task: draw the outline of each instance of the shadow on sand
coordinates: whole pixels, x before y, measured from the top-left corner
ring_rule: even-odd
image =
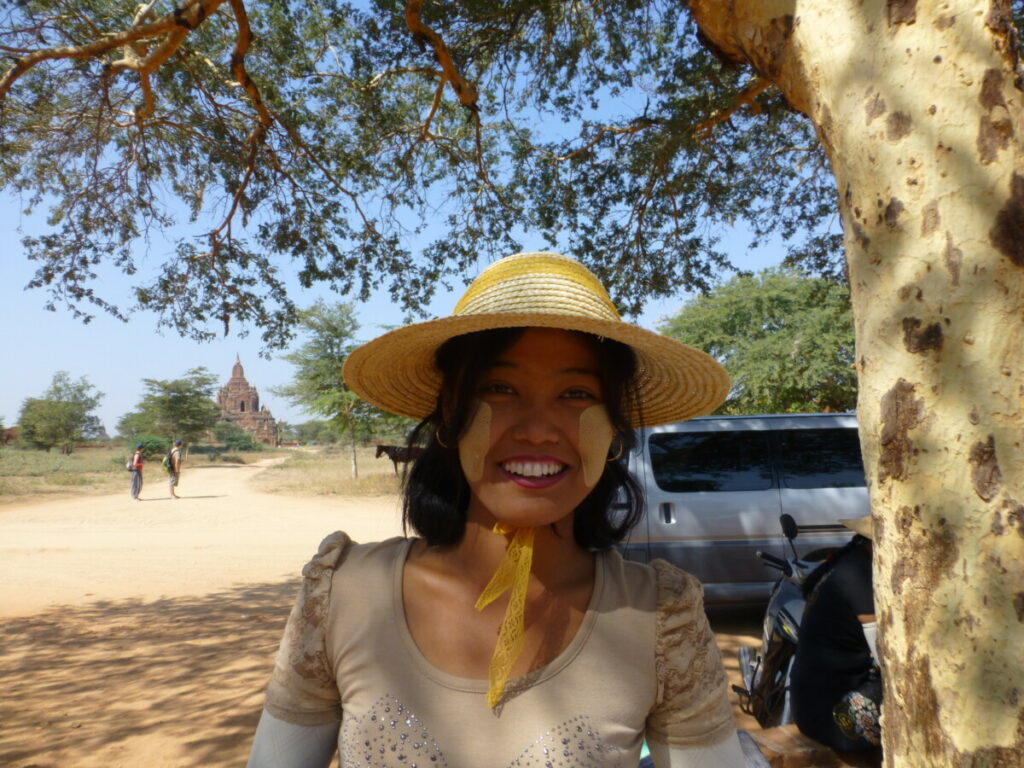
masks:
[[[244,766],[276,649],[299,582],[247,585],[211,595],[145,602],[138,600],[99,602],[83,607],[58,607],[33,616],[5,620],[0,628],[0,677],[4,688],[0,706],[0,765],[19,768],[176,766],[182,768]],[[730,678],[737,678],[736,649],[741,642],[754,642],[760,619],[759,608],[711,613]]]
[[[203,767],[244,765],[279,639],[298,586],[297,582],[249,585],[213,595],[144,602],[135,600],[96,603],[86,607],[60,607],[32,616],[5,620],[0,628],[0,676],[4,690],[0,707],[0,765],[16,768],[47,768],[71,765],[141,765],[146,749],[157,749],[161,759],[144,759],[147,764]]]

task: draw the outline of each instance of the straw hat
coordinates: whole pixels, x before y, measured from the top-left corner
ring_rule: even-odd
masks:
[[[712,412],[725,398],[731,385],[726,371],[712,358],[703,352],[669,338],[622,321],[606,291],[595,276],[579,262],[556,253],[536,252],[511,255],[490,265],[472,283],[449,317],[410,325],[392,331],[353,350],[342,367],[345,382],[360,398],[389,412],[420,420],[433,412],[442,380],[434,361],[436,350],[448,339],[471,332],[508,327],[545,327],[579,331],[619,341],[633,348],[637,358],[637,387],[642,414],[631,413],[633,427],[651,426],[678,421]]]
[[[856,533],[869,539],[873,539],[873,532],[872,519],[871,514],[853,519],[840,519],[838,522]]]

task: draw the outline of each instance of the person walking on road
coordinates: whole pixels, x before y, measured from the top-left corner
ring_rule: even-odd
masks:
[[[143,483],[143,479],[142,474],[144,462],[144,453],[145,445],[142,443],[138,443],[129,463],[129,467],[131,475],[130,494],[132,499],[141,501],[140,496]]]
[[[181,453],[182,439],[176,439],[170,452],[168,469],[169,479],[169,489],[171,498],[176,499],[181,498],[176,494],[175,489],[178,485],[181,471]]]

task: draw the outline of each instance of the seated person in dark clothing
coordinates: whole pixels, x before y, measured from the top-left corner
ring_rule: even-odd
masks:
[[[834,749],[844,751],[880,749],[879,718],[883,695],[875,645],[876,628],[872,584],[872,558],[871,521],[870,516],[841,522],[858,534],[842,549],[809,577],[804,587],[807,601],[799,632],[799,642],[791,675],[791,698],[796,724],[804,734]]]

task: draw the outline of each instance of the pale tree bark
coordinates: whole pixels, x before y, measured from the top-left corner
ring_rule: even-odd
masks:
[[[874,519],[876,600],[880,621],[885,689],[883,740],[887,766],[1024,766],[1024,215],[1024,114],[1008,1],[822,0],[691,0],[690,6],[704,34],[722,55],[749,62],[781,88],[793,106],[810,116],[827,151],[836,178],[856,324],[861,434]]]

